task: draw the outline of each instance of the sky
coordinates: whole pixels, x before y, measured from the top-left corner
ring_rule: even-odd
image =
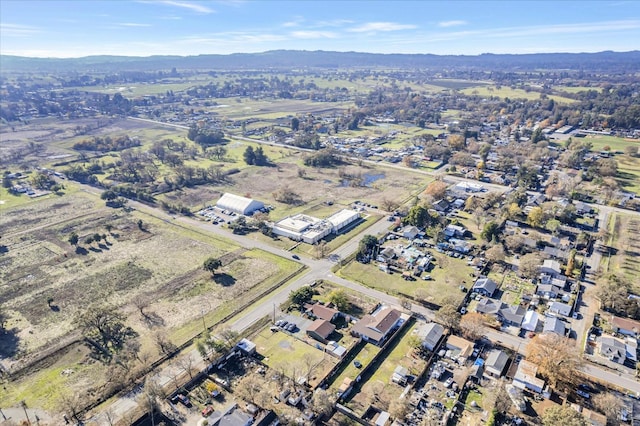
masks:
[[[640,49],[640,0],[583,1],[518,1],[378,1],[298,0],[292,1],[206,0],[120,0],[100,1],[86,0],[64,1],[0,0],[0,54],[39,57],[79,57],[93,55],[118,55],[131,56],[253,53],[281,49],[372,52],[376,53],[413,53],[452,54],[572,52],[627,51]]]

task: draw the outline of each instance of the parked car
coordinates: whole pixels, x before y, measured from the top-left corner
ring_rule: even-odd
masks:
[[[182,394],[177,394],[179,395],[176,395],[178,402],[182,403],[185,407],[191,407],[192,404],[191,403],[190,399],[186,396]]]
[[[452,385],[454,381],[451,377],[447,379],[444,384],[445,387],[448,388]]]
[[[590,399],[590,394],[582,390],[578,389],[577,391],[576,389],[576,394],[586,399]]]

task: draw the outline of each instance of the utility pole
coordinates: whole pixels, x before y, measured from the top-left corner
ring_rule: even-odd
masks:
[[[28,425],[32,425],[31,424],[27,411],[27,406],[25,401],[23,399],[20,403],[21,407],[23,408]]]

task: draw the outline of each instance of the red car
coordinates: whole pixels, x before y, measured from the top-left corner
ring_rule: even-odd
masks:
[[[209,406],[208,406],[202,410],[202,415],[203,417],[207,417],[211,415],[214,411],[213,407]]]

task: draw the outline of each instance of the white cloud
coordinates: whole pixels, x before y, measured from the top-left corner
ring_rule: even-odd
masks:
[[[452,20],[448,21],[442,21],[437,24],[438,27],[448,28],[449,27],[460,26],[467,25],[467,22],[463,20]]]
[[[351,28],[347,31],[354,32],[383,32],[404,30],[417,28],[417,26],[409,24],[402,24],[390,22],[369,22],[356,27]]]
[[[41,32],[42,31],[38,28],[31,26],[16,24],[2,23],[0,26],[0,32],[2,36],[11,37],[25,37],[33,35]]]
[[[173,6],[190,10],[197,13],[206,14],[215,13],[215,10],[212,9],[199,2],[192,2],[173,0],[162,0],[158,2],[158,3],[170,6]]]
[[[294,31],[290,33],[291,37],[299,39],[313,39],[328,38],[330,39],[338,37],[338,34],[334,32],[324,31]]]
[[[288,28],[300,26],[305,20],[303,16],[298,16],[282,24],[283,27]]]
[[[640,29],[640,20],[623,20],[619,21],[609,21],[585,23],[540,25],[533,26],[511,27],[496,28],[481,30],[474,30],[434,33],[427,35],[423,41],[427,41],[431,42],[457,40],[468,38],[506,38],[521,37],[542,36],[554,34],[592,34],[613,32]]]
[[[330,27],[342,27],[346,25],[352,24],[355,22],[354,21],[346,19],[334,19],[336,20],[320,21],[319,21],[313,24],[314,29],[315,28]]]

